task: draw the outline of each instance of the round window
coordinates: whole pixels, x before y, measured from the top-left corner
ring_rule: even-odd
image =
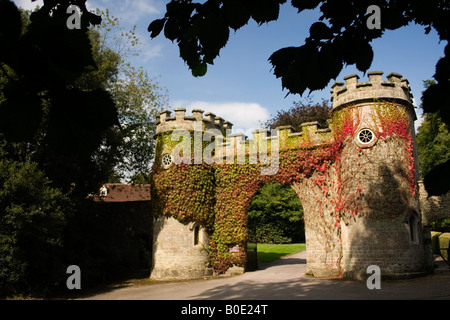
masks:
[[[166,169],[172,164],[173,160],[171,155],[167,153],[162,156],[162,166]]]
[[[357,137],[359,142],[364,145],[367,145],[372,143],[375,137],[373,132],[369,129],[365,128],[365,129],[360,130]]]

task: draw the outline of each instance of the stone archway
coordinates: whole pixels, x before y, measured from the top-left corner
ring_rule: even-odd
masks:
[[[431,264],[427,244],[421,231],[413,242],[408,224],[411,212],[421,213],[418,203],[415,142],[413,124],[415,118],[407,81],[397,74],[388,75],[388,81],[382,81],[380,72],[371,72],[367,83],[358,83],[358,77],[354,75],[345,78],[346,82],[333,84],[333,108],[330,128],[320,129],[315,122],[303,124],[301,132],[293,132],[291,127],[280,127],[268,134],[267,130],[255,130],[251,141],[239,134],[231,134],[231,124],[209,112],[203,117],[203,110],[193,110],[193,116],[185,116],[185,109],[175,109],[175,118],[167,111],[162,112],[157,122],[156,163],[154,167],[152,197],[158,219],[170,217],[172,238],[182,234],[190,222],[202,223],[209,237],[209,244],[205,251],[203,265],[210,267],[219,274],[232,267],[244,268],[246,256],[245,245],[247,238],[246,213],[253,196],[263,183],[274,181],[291,184],[298,194],[304,208],[307,246],[307,268],[315,277],[333,277],[362,278],[369,265],[378,265],[386,276],[398,277],[428,272]],[[176,270],[171,273],[183,274],[183,269],[190,270],[191,247],[173,252],[167,249],[167,243],[174,242],[169,238],[155,238],[154,251],[158,259],[155,270]]]
[[[262,185],[253,197],[247,214],[248,218],[248,241],[253,243],[264,244],[278,244],[301,243],[305,243],[305,229],[303,221],[303,207],[297,194],[290,184],[282,184],[275,181],[271,181]]]

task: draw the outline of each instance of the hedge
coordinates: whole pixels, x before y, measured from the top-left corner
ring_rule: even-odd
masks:
[[[442,255],[447,261],[448,259],[448,251],[446,250],[439,250],[441,249],[445,249],[449,247],[450,237],[450,232],[442,233],[444,232],[438,232],[432,231],[431,233],[432,241],[432,245],[433,253],[435,254]]]

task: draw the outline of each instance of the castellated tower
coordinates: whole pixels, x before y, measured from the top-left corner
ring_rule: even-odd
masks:
[[[151,279],[188,279],[205,277],[212,274],[212,268],[210,267],[208,250],[209,244],[209,236],[205,224],[201,221],[180,221],[172,216],[160,215],[155,218],[153,236],[153,253]],[[194,132],[202,134],[208,130],[224,136],[227,129],[231,130],[233,124],[211,113],[204,114],[203,110],[196,109],[192,110],[192,116],[187,116],[185,108],[175,108],[175,116],[171,116],[171,111],[162,111],[157,118],[156,126],[156,144],[155,167],[166,170],[177,161],[173,155],[178,142],[174,143],[172,137],[185,138],[184,142],[191,146],[191,141],[194,142]],[[187,133],[189,141],[182,134]],[[203,144],[201,135],[199,144]],[[190,154],[185,158],[191,160]],[[175,135],[180,131],[180,136]]]
[[[368,276],[367,268],[374,265],[380,268],[381,276],[387,278],[399,278],[429,273],[432,269],[432,260],[429,231],[423,228],[417,184],[418,177],[417,154],[414,130],[415,113],[408,81],[399,74],[391,73],[383,79],[383,72],[373,71],[368,73],[368,82],[360,82],[357,75],[346,76],[343,82],[334,82],[331,92],[332,107],[330,128],[320,128],[316,122],[305,123],[296,131],[288,125],[270,131],[263,129],[255,130],[251,140],[239,133],[231,133],[232,124],[213,114],[194,109],[190,117],[183,108],[174,109],[174,116],[168,111],[161,112],[157,119],[155,162],[153,168],[152,202],[154,203],[153,264],[151,275],[152,279],[185,279],[202,277],[214,273],[244,271],[246,258],[247,213],[243,211],[248,207],[257,188],[270,180],[290,184],[300,198],[304,213],[308,273],[316,277],[338,277],[362,279]],[[262,163],[271,170],[260,171]]]
[[[359,82],[358,75],[351,75],[344,78],[345,82],[334,82],[331,92],[333,107],[332,112],[337,113],[343,110],[352,111],[356,120],[352,141],[347,141],[342,151],[338,176],[341,183],[343,197],[348,193],[352,194],[349,199],[358,210],[340,221],[340,268],[345,278],[364,278],[368,264],[379,266],[383,277],[399,278],[423,274],[433,271],[429,230],[422,227],[418,193],[418,165],[414,123],[416,117],[412,101],[412,96],[407,79],[396,73],[389,73],[384,81],[380,71],[368,72],[369,82]]]

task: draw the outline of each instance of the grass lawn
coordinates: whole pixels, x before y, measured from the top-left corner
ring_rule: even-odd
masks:
[[[280,258],[284,256],[296,253],[302,251],[306,249],[305,243],[285,244],[259,244],[258,242],[257,247],[258,262],[271,262]]]

